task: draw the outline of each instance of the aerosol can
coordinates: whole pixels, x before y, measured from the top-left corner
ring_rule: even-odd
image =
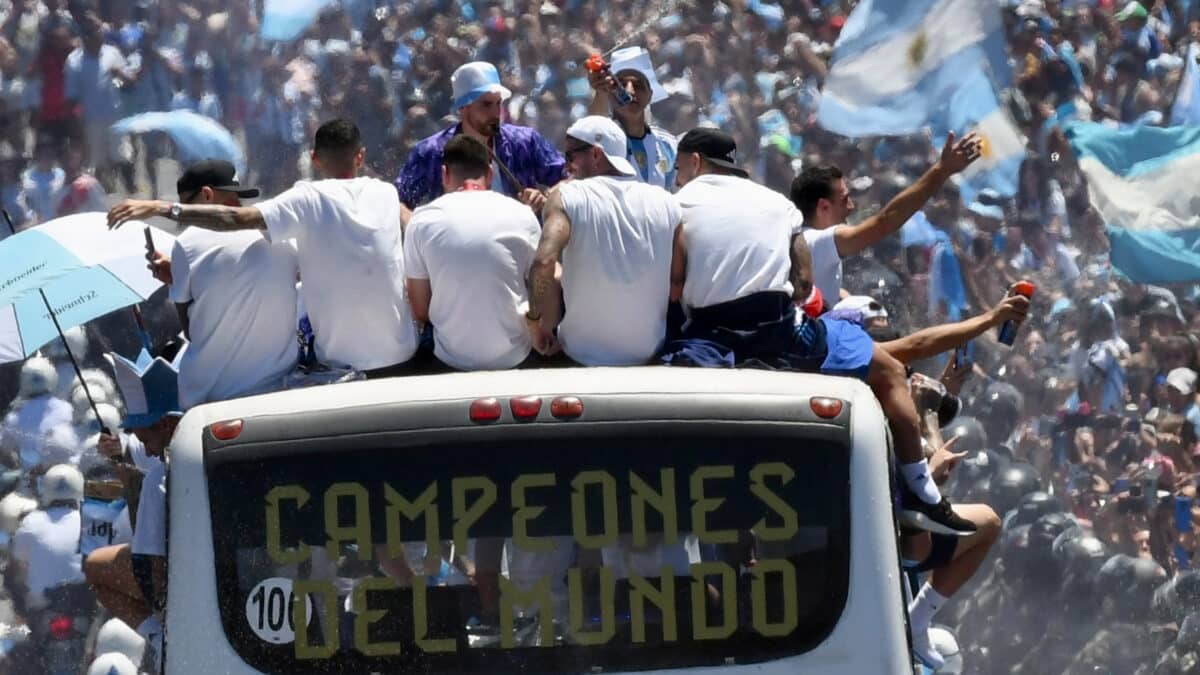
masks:
[[[1017,332],[1022,322],[1015,320],[1009,320],[1000,326],[998,341],[1003,344],[1010,346],[1014,343]],[[1022,280],[1013,285],[1010,294],[1021,295],[1027,298],[1031,298],[1035,292],[1036,288],[1034,284],[1027,280]]]
[[[585,61],[585,66],[588,71],[592,73],[607,73],[610,69],[610,64],[606,62],[603,56],[599,54],[593,54]],[[625,89],[618,85],[612,90],[612,94],[620,106],[628,105],[633,101],[633,97]]]

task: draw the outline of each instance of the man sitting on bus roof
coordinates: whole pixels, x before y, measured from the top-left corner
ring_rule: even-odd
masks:
[[[518,366],[528,358],[533,347],[523,316],[529,305],[525,278],[533,259],[541,229],[532,211],[515,199],[489,190],[492,170],[486,145],[465,133],[448,140],[442,154],[443,195],[414,211],[406,232],[404,244],[408,294],[416,321],[433,323],[434,355],[446,367],[464,371],[508,369]]]
[[[345,119],[335,119],[322,124],[315,132],[312,161],[322,180],[300,181],[284,193],[249,207],[214,204],[174,204],[158,201],[127,200],[108,211],[109,225],[115,227],[129,220],[157,216],[216,231],[263,230],[272,242],[295,239],[300,273],[303,280],[302,297],[314,329],[317,357],[327,365],[364,371],[368,378],[412,373],[410,361],[418,349],[418,338],[404,288],[405,275],[401,241],[401,206],[394,186],[361,174],[366,153],[358,127]]]
[[[190,344],[179,367],[180,404],[185,410],[206,402],[224,400],[279,389],[296,364],[296,281],[298,270],[295,248],[288,242],[272,242],[256,231],[225,232],[189,227],[178,237],[169,256],[157,251],[151,266],[156,278],[170,286],[170,295]],[[234,165],[224,160],[206,160],[189,165],[176,184],[181,204],[220,204],[240,207],[242,198],[258,198],[259,189],[239,184]]]
[[[536,350],[548,356],[562,350],[572,361],[589,366],[643,365],[651,360],[665,341],[672,244],[682,218],[677,200],[667,190],[639,181],[635,167],[626,159],[626,137],[618,125],[608,117],[588,116],[576,121],[567,131],[566,157],[573,180],[560,184],[546,204],[542,235],[530,274],[533,296],[527,317]],[[561,281],[555,272],[561,262]]]
[[[735,140],[728,134],[712,128],[696,128],[680,139],[676,170],[684,221],[676,238],[671,275],[672,299],[681,299],[689,318],[681,340],[669,345],[663,361],[678,362],[697,341],[730,351],[734,362],[758,361],[779,367],[864,378],[878,398],[891,427],[901,471],[905,479],[902,520],[912,526],[953,535],[970,535],[976,526],[957,516],[932,480],[921,447],[918,415],[908,391],[904,365],[874,344],[860,326],[842,320],[798,318],[792,295],[807,296],[812,284],[812,258],[800,230],[803,218],[784,196],[751,182],[737,161]]]

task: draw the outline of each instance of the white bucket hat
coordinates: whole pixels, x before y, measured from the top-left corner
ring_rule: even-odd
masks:
[[[486,62],[477,61],[468,63],[461,66],[454,72],[451,78],[453,101],[453,108],[457,110],[469,105],[486,93],[499,93],[504,101],[512,96],[512,92],[500,83],[500,76],[495,66]]]
[[[601,116],[591,115],[579,119],[568,128],[567,135],[589,145],[599,147],[614,168],[620,173],[627,176],[634,176],[637,172],[626,156],[627,139],[621,128],[612,119]]]
[[[668,98],[669,94],[657,78],[648,52],[643,47],[628,47],[613,52],[611,56],[611,72],[615,76],[624,71],[632,70],[641,74],[648,82],[652,94],[651,104],[659,102]]]

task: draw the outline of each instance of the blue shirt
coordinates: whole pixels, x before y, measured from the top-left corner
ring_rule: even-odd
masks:
[[[565,178],[565,159],[552,144],[534,129],[503,123],[494,141],[494,153],[525,187],[553,186]],[[411,210],[443,195],[441,176],[442,154],[446,143],[461,131],[461,124],[457,124],[419,142],[413,149],[395,181],[402,202]],[[518,190],[506,176],[494,176],[494,184],[501,187],[500,191],[510,196],[516,196]]]

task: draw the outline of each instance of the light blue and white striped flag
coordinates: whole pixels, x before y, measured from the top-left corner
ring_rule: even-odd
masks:
[[[1200,126],[1200,64],[1196,63],[1200,55],[1200,44],[1194,42],[1189,45],[1186,60],[1185,69],[1181,79],[1175,100],[1172,106],[1170,121],[1172,125]]]
[[[984,70],[978,69],[966,79],[931,123],[934,146],[941,148],[949,131],[954,131],[960,138],[968,132],[977,132],[983,140],[981,157],[961,173],[958,185],[963,202],[969,204],[980,190],[989,188],[1006,198],[1017,193],[1020,168],[1026,154],[1026,139],[1001,104],[991,79]]]
[[[863,0],[851,12],[835,46],[833,63],[825,83],[817,120],[828,131],[851,137],[913,134],[928,125],[934,114],[962,84],[964,76],[988,67],[998,82],[1008,82],[1009,74],[999,0]]]
[[[1112,264],[1134,282],[1161,284],[1200,281],[1200,184],[1195,179],[1200,173],[1200,127],[1162,127],[1145,126],[1117,129],[1098,123],[1073,121],[1063,124],[1063,128],[1087,180],[1092,204],[1105,220],[1110,238]]]

